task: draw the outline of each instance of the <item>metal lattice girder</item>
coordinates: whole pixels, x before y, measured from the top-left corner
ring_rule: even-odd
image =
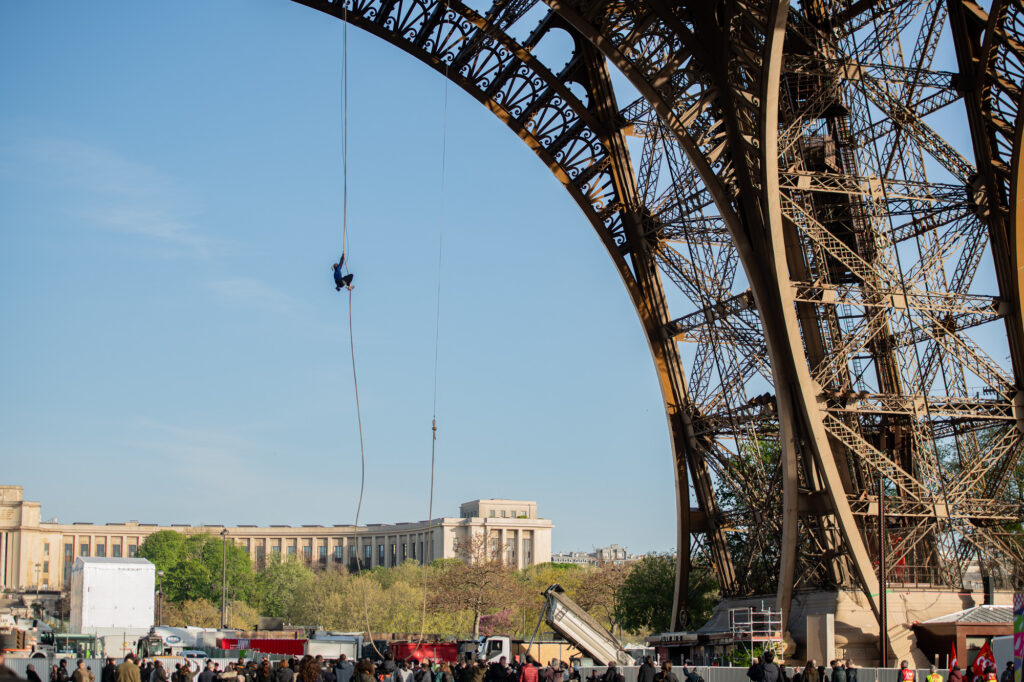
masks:
[[[671,3],[664,0],[544,0],[550,9],[521,44],[506,29],[523,24],[535,2],[495,0],[483,16],[457,2],[425,0],[302,1],[389,40],[454,80],[524,140],[573,196],[605,245],[634,303],[657,368],[673,445],[680,547],[674,626],[683,625],[690,555],[710,562],[726,596],[776,592],[785,611],[795,590],[859,586],[874,607],[879,593],[874,565],[880,554],[902,562],[915,581],[958,590],[973,561],[1003,585],[1024,575],[1024,549],[1005,528],[1022,519],[1009,482],[1021,459],[1024,406],[1024,292],[1019,264],[1024,258],[1024,180],[1021,173],[1024,0],[995,0],[987,13],[970,0],[824,0],[796,5],[780,0],[721,0]],[[967,109],[973,155],[950,145],[929,114],[956,105]],[[887,480],[890,541],[881,547],[872,520],[880,476]],[[545,65],[534,50],[555,29],[569,32],[571,45]],[[641,95],[620,108],[607,70],[617,68]],[[950,34],[958,52],[956,73],[932,68],[936,52]],[[1004,328],[1010,362],[989,342],[997,325]],[[997,287],[978,274],[994,269]]]

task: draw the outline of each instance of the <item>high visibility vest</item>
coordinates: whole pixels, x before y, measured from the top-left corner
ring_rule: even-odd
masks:
[[[992,671],[986,673],[985,678],[987,682],[996,682],[998,678],[997,677],[996,673]]]
[[[910,668],[904,668],[900,670],[900,678],[901,682],[914,682],[915,678],[915,673],[914,669]]]
[[[926,678],[927,682],[942,682],[942,675],[936,672],[936,673],[929,674]]]

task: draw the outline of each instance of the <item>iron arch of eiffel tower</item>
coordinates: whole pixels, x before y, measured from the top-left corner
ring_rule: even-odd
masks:
[[[712,567],[725,597],[775,593],[785,614],[799,591],[858,589],[879,617],[879,558],[892,568],[891,581],[960,591],[970,569],[1002,588],[1019,587],[1024,575],[1020,481],[1016,477],[1024,425],[1024,326],[1021,265],[1024,216],[1022,84],[1024,80],[1024,1],[995,0],[985,8],[969,0],[728,0],[674,3],[657,0],[502,0],[474,9],[455,0],[297,0],[381,37],[435,68],[483,104],[526,142],[572,195],[604,244],[632,299],[656,365],[673,446],[678,526],[678,562],[673,629],[683,627],[692,563]],[[558,30],[566,33],[564,62],[542,64],[537,47]],[[618,102],[608,69],[616,67],[641,96],[634,101]],[[964,154],[943,136],[970,141]]]

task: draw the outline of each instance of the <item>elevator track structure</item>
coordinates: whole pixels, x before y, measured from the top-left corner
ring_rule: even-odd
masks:
[[[610,255],[636,309],[657,370],[673,448],[678,520],[678,571],[673,626],[685,627],[690,567],[709,566],[727,598],[775,593],[784,616],[800,591],[858,590],[879,615],[879,557],[884,557],[890,583],[961,591],[971,570],[999,589],[1019,588],[1024,577],[1020,475],[1024,405],[1024,321],[1021,273],[1024,185],[1021,169],[1024,6],[1021,0],[943,0],[679,1],[498,0],[469,5],[453,0],[296,0],[391,42],[443,74],[495,114],[525,142],[572,195]],[[610,71],[619,71],[632,94],[618,100]],[[879,525],[879,494],[886,512]]]

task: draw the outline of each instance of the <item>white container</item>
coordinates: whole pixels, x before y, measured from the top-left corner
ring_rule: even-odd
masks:
[[[71,633],[94,634],[108,634],[113,630],[148,630],[154,623],[155,577],[155,566],[146,559],[129,558],[78,557],[72,567],[70,629]]]

